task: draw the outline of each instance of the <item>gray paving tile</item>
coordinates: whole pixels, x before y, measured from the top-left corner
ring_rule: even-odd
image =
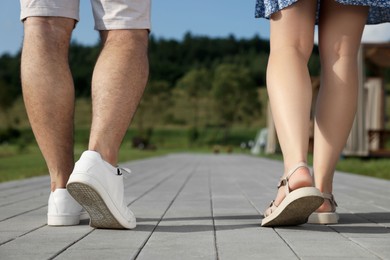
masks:
[[[138,225],[134,231],[94,230],[85,222],[80,226],[55,228],[46,226],[47,199],[49,194],[49,185],[47,176],[0,184],[0,259],[78,259],[88,257],[94,259],[108,259],[115,255],[115,259],[300,259],[390,259],[390,250],[388,245],[390,240],[390,182],[372,178],[339,172],[335,175],[334,192],[339,205],[340,224],[327,226],[306,224],[298,227],[274,228],[260,228],[261,213],[276,193],[276,185],[283,169],[282,162],[243,155],[218,155],[172,154],[172,155],[136,161],[122,164],[132,170],[134,174],[125,179],[126,196],[131,208],[137,217]]]
[[[214,229],[212,221],[209,193],[208,176],[203,170],[197,169],[193,169],[197,172],[192,173],[189,180],[184,185],[162,219],[155,231],[139,255],[139,259],[184,259],[213,259],[216,255],[214,243]]]

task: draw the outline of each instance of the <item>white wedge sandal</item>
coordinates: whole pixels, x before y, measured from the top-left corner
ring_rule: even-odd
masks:
[[[303,224],[307,222],[309,216],[323,203],[324,199],[321,192],[316,187],[304,187],[291,191],[289,185],[289,180],[294,173],[300,168],[303,167],[308,168],[306,163],[301,162],[295,166],[292,170],[289,171],[286,177],[281,179],[277,187],[285,186],[285,190],[286,196],[278,206],[272,201],[270,205],[266,210],[264,214],[264,218],[262,221],[261,226],[265,227],[282,226],[293,226]]]
[[[315,212],[310,215],[307,223],[314,224],[337,224],[339,219],[339,215],[336,212],[336,207],[338,206],[334,198],[333,194],[326,193],[322,193],[324,199],[329,201],[331,205],[331,211],[329,212]]]

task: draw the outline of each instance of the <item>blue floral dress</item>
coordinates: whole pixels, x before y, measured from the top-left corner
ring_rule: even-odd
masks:
[[[370,6],[369,15],[367,20],[367,24],[377,24],[386,22],[390,22],[390,0],[335,0],[342,4],[351,5],[355,5]],[[256,5],[256,11],[255,16],[258,18],[265,18],[269,19],[272,14],[281,10],[293,4],[299,0],[257,0]],[[320,1],[318,1],[317,16],[318,18],[318,11],[320,7]]]

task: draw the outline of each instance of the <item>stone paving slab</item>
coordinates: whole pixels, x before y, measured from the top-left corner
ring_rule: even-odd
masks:
[[[91,228],[86,220],[77,226],[67,227],[50,227],[46,225],[47,200],[49,195],[49,180],[48,176],[4,183],[0,183],[0,259],[204,259],[390,259],[390,181],[337,172],[335,178],[334,193],[339,205],[340,223],[336,225],[313,225],[307,224],[296,227],[272,228],[260,228],[263,210],[276,193],[275,187],[283,169],[282,162],[244,155],[223,155],[175,154],[166,156],[126,163],[122,165],[129,168],[135,173],[125,180],[126,197],[131,208],[137,217],[137,228],[133,230],[104,230]]]

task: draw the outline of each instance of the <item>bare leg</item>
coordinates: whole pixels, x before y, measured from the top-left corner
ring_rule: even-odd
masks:
[[[312,88],[307,63],[312,51],[314,36],[315,12],[317,4],[315,0],[301,0],[291,6],[271,16],[271,38],[270,36],[271,49],[267,71],[267,85],[271,106],[279,141],[282,149],[284,159],[285,173],[299,162],[307,162],[307,157],[309,134],[309,128]],[[290,181],[290,187],[293,189],[312,185],[312,178],[306,168],[299,168]],[[284,188],[278,190],[279,191],[274,203],[277,205],[285,198]]]
[[[74,20],[66,18],[50,17],[30,17],[25,20],[24,25],[25,32],[23,44],[21,70],[23,91],[23,95],[30,122],[38,144],[45,159],[50,173],[51,181],[51,190],[53,191],[57,188],[65,188],[66,183],[72,171],[74,162],[73,155],[73,126],[74,104],[74,87],[68,63],[68,50],[70,38],[74,25]]]
[[[314,157],[315,185],[321,191],[327,193],[332,193],[332,185],[335,167],[341,152],[345,144],[353,122],[356,111],[357,103],[358,79],[357,56],[363,30],[368,14],[368,7],[343,5],[330,0],[325,0],[321,2],[321,9],[319,27],[319,41],[322,71],[321,86],[316,106]],[[326,199],[324,203],[319,210],[330,211],[330,202]]]
[[[135,112],[145,87],[148,76],[148,63],[147,52],[148,34],[147,30],[113,30],[111,31],[102,31],[101,36],[104,45],[94,70],[92,84],[93,116],[89,146],[89,150],[93,150],[99,152],[105,160],[113,165],[117,164],[119,149],[123,138]]]

